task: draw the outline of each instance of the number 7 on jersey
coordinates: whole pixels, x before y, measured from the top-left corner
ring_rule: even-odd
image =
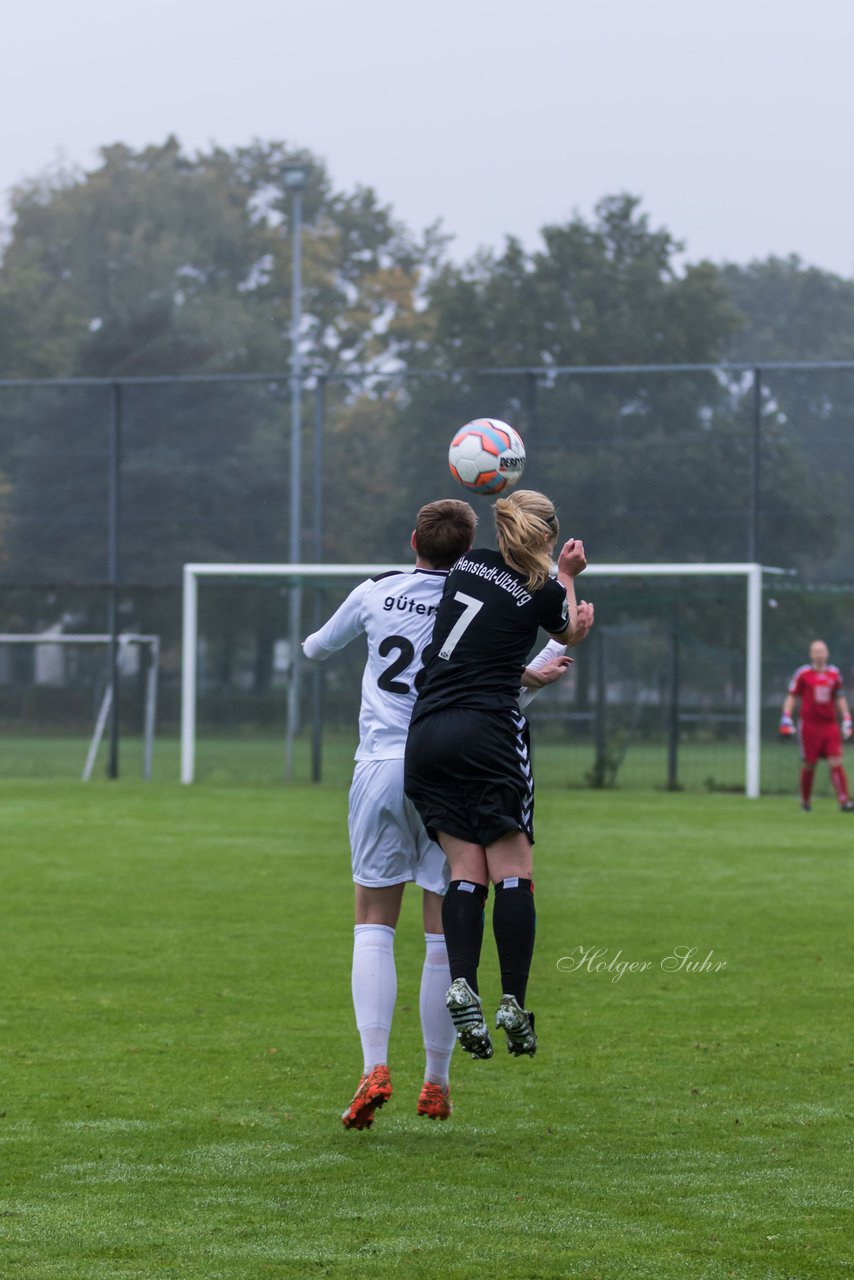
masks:
[[[443,646],[438,654],[438,658],[448,660],[465,632],[483,606],[483,602],[457,590],[454,594],[454,600],[463,604],[463,612],[450,631]]]

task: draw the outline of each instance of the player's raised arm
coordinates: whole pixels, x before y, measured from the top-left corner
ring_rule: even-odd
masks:
[[[569,638],[566,645],[562,644],[556,639],[550,639],[540,652],[528,664],[523,673],[519,699],[520,707],[524,709],[542,688],[561,679],[575,660],[566,654],[566,647],[575,647],[583,641],[589,633],[594,623],[594,606],[588,602],[583,601],[578,604],[576,629]]]
[[[583,544],[579,539],[569,539],[562,548],[558,560],[557,581],[563,586],[566,593],[568,616],[566,629],[559,633],[552,633],[554,638],[560,643],[566,644],[579,643],[573,640],[578,624],[578,607],[575,594],[575,579],[588,566]]]
[[[571,637],[567,643],[569,647],[577,647],[587,636],[592,628],[595,618],[595,613],[593,604],[586,601],[579,601],[577,609],[577,623]]]
[[[364,631],[364,623],[362,604],[366,593],[370,586],[369,581],[360,584],[351,592],[339,608],[321,628],[307,637],[302,643],[303,652],[308,659],[323,661],[342,649]]]

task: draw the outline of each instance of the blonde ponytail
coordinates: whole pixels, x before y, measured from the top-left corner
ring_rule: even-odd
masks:
[[[540,590],[548,578],[552,564],[550,543],[558,537],[559,527],[553,504],[545,495],[533,490],[520,490],[496,501],[494,511],[498,547],[502,557],[508,565],[526,578],[526,589],[532,593]]]

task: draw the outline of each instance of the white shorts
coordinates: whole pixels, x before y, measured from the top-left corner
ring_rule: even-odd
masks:
[[[403,785],[404,762],[402,758],[357,762],[349,795],[349,832],[351,848],[353,880],[364,887],[384,887],[409,882],[439,894],[446,893],[450,877],[447,863],[441,848],[429,838],[413,804],[405,795]]]

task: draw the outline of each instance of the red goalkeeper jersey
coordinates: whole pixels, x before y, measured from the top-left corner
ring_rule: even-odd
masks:
[[[800,712],[800,719],[805,722],[815,724],[837,721],[836,698],[842,693],[842,677],[837,667],[830,665],[823,670],[817,670],[810,665],[804,665],[795,672],[789,687],[789,693],[801,699]]]

